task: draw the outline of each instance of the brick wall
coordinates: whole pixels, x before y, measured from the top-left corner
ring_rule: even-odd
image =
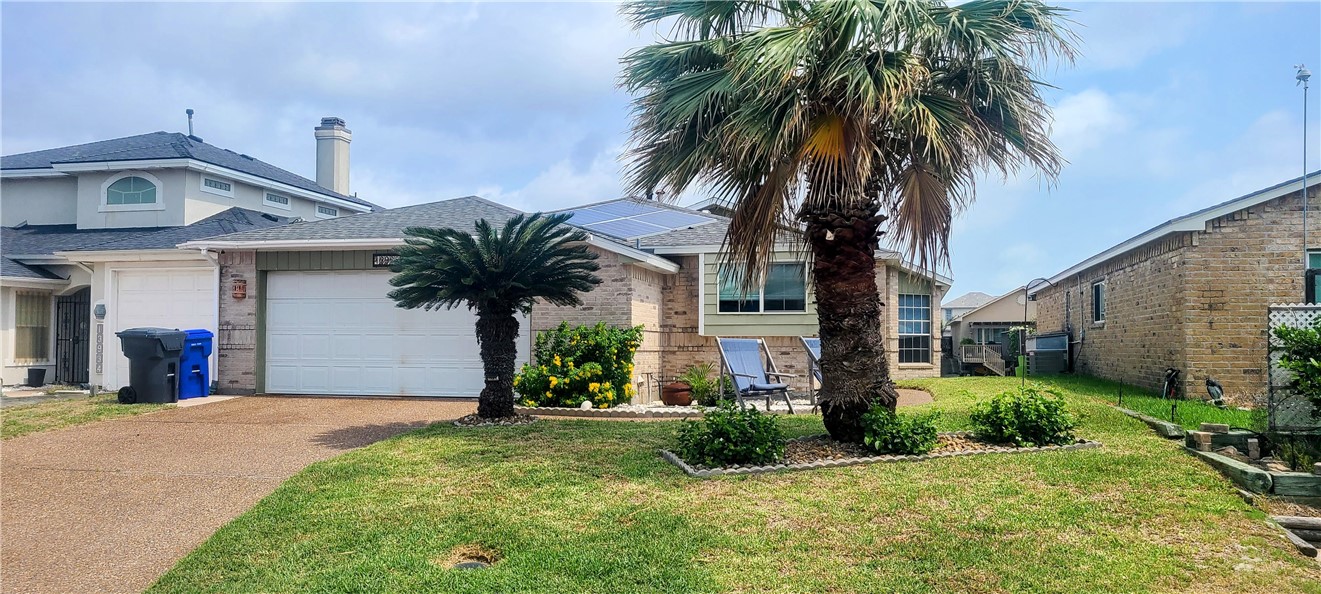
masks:
[[[1227,397],[1241,405],[1266,392],[1267,308],[1270,304],[1303,302],[1304,296],[1302,265],[1302,208],[1299,192],[1290,194],[1211,221],[1205,231],[1197,234],[1195,247],[1188,251],[1184,316],[1187,359],[1184,369],[1189,394],[1205,395],[1204,380],[1209,376],[1222,383]],[[1310,194],[1313,216],[1318,214],[1317,187],[1313,187]]]
[[[222,394],[253,394],[256,390],[256,379],[257,305],[261,298],[257,281],[256,256],[255,251],[225,251],[218,256],[220,267],[219,325],[214,352],[217,359],[217,391]],[[246,281],[246,298],[237,299],[232,295],[236,281]]]
[[[1230,401],[1243,405],[1265,390],[1266,316],[1268,304],[1300,302],[1303,298],[1301,205],[1298,192],[1211,220],[1203,230],[1183,232],[1157,240],[1063,280],[1059,286],[1039,289],[1037,326],[1042,331],[1073,330],[1077,371],[1159,391],[1165,367],[1181,370],[1185,395],[1205,397],[1205,380],[1210,376],[1221,382]],[[1106,282],[1107,308],[1105,324],[1092,323],[1091,284],[1102,279]],[[1313,188],[1312,203],[1318,202]]]

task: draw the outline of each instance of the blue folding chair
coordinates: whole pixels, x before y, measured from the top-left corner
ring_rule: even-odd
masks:
[[[777,396],[783,397],[791,415],[794,411],[789,396],[789,385],[773,379],[798,377],[797,375],[781,373],[777,371],[763,340],[759,339],[725,338],[717,337],[717,341],[722,361],[722,374],[728,372],[732,378],[737,400],[742,407],[747,405],[745,398],[765,398],[766,408],[769,412],[772,397]]]
[[[822,379],[822,374],[820,366],[821,347],[819,338],[811,337],[799,337],[807,354],[807,367],[811,376],[815,381],[808,381],[809,397],[815,409],[817,403],[815,392],[815,387],[821,383]]]

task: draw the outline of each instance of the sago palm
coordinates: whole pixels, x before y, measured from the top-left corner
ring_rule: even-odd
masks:
[[[592,290],[601,280],[593,274],[599,268],[595,261],[597,255],[586,248],[587,233],[565,224],[568,214],[544,216],[538,213],[510,218],[499,230],[483,219],[476,222],[475,232],[419,227],[405,229],[405,245],[396,249],[399,256],[391,270],[397,274],[389,281],[395,288],[388,295],[401,308],[450,309],[465,305],[477,315],[475,330],[485,374],[485,385],[479,396],[478,415],[484,418],[499,418],[514,415],[513,379],[517,354],[516,341],[519,331],[518,312],[528,313],[536,302],[543,301],[559,306],[580,306],[580,294]]]
[[[1062,163],[1048,136],[1050,116],[1033,71],[1055,57],[1072,58],[1072,39],[1060,10],[1034,0],[974,0],[954,6],[931,0],[674,1],[642,0],[623,8],[635,26],[669,26],[672,38],[626,55],[622,85],[636,96],[629,184],[633,190],[668,189],[673,196],[691,187],[713,192],[734,210],[725,245],[729,262],[746,270],[745,283],[759,279],[779,234],[798,235],[811,251],[822,348],[822,410],[827,429],[837,439],[860,441],[859,418],[874,403],[894,408],[896,397],[884,356],[875,258],[882,226],[888,219],[891,240],[926,270],[948,263],[947,243],[953,217],[973,199],[974,177],[989,169],[1008,174],[1026,165],[1053,179]]]

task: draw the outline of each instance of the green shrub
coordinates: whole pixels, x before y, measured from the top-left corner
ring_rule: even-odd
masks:
[[[728,399],[733,392],[732,383],[727,376],[712,377],[716,368],[714,363],[707,363],[691,365],[680,375],[675,379],[688,384],[691,388],[691,396],[696,403],[702,406],[715,406],[721,402]]]
[[[995,396],[989,401],[981,402],[975,405],[969,416],[979,437],[995,443],[1004,443],[1024,447],[1068,444],[1073,442],[1075,422],[1071,415],[1067,412],[1063,398],[1057,393],[1037,386],[1029,386],[1016,391],[1006,391]]]
[[[557,328],[539,333],[535,341],[536,361],[525,365],[514,380],[514,388],[521,396],[519,403],[525,406],[578,407],[584,402],[591,402],[594,407],[605,408],[629,402],[634,394],[632,379],[634,355],[641,342],[642,327],[624,328],[612,327],[602,323],[591,326],[570,327],[567,323],[561,323]]]
[[[862,421],[864,432],[864,445],[875,452],[886,454],[919,455],[928,453],[935,447],[937,440],[937,431],[935,423],[939,413],[931,413],[915,415],[899,415],[884,407],[875,406],[863,416]]]
[[[1314,325],[1310,327],[1296,328],[1281,325],[1271,331],[1282,344],[1274,349],[1280,352],[1280,366],[1291,373],[1292,379],[1291,386],[1298,394],[1307,398],[1312,404],[1312,414],[1314,418],[1321,417],[1321,327]]]
[[[763,414],[754,409],[740,407],[730,402],[722,402],[718,407],[707,410],[702,421],[684,421],[678,432],[678,454],[689,463],[709,466],[748,465],[764,465],[777,462],[783,458],[785,446],[783,434],[774,415]]]

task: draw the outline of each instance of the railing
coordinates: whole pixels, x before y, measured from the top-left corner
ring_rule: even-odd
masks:
[[[1003,376],[1006,371],[1000,345],[988,345],[966,344],[959,346],[959,362],[964,363],[980,363],[997,374]]]

